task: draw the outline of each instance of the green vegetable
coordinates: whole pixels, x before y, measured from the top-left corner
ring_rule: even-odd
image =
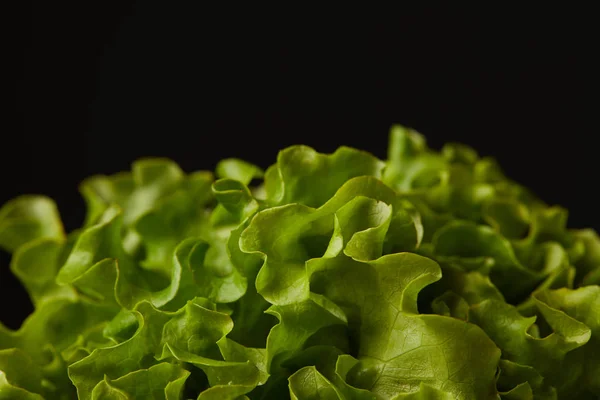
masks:
[[[216,166],[216,177],[205,171],[186,174],[169,159],[143,159],[135,162],[131,172],[89,178],[79,187],[89,209],[83,227],[66,235],[53,201],[43,196],[23,196],[6,203],[0,211],[0,246],[12,254],[11,269],[29,293],[35,310],[15,332],[0,324],[0,399],[330,399],[335,400],[424,399],[598,399],[600,395],[600,239],[594,231],[567,229],[567,211],[544,203],[525,188],[504,176],[496,163],[464,145],[447,144],[439,153],[428,148],[422,135],[402,126],[392,127],[388,159],[383,161],[365,152],[345,147],[328,156],[305,146],[293,146],[280,152],[276,163],[265,170],[237,159],[226,159]]]

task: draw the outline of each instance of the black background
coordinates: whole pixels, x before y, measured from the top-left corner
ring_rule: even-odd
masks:
[[[388,130],[394,122],[410,126],[425,134],[431,146],[438,149],[446,141],[460,141],[497,158],[508,175],[529,186],[548,202],[570,208],[570,226],[600,228],[600,218],[596,198],[598,148],[594,139],[597,128],[597,65],[591,65],[597,49],[589,11],[543,10],[461,10],[445,7],[407,12],[380,10],[374,14],[345,15],[341,10],[327,16],[320,10],[264,10],[260,18],[242,11],[219,13],[204,8],[200,2],[163,2],[146,0],[70,6],[42,1],[21,13],[25,20],[14,33],[16,97],[10,99],[17,109],[5,119],[1,141],[1,203],[22,193],[41,193],[55,198],[68,229],[76,228],[83,220],[83,204],[76,187],[88,175],[126,170],[134,159],[144,156],[167,156],[177,161],[185,170],[210,169],[223,157],[240,157],[265,167],[273,162],[279,149],[292,144],[306,144],[327,153],[344,144],[385,156]],[[0,304],[27,304],[20,287],[8,276],[8,255],[1,254]],[[14,308],[2,310],[2,322],[16,327],[23,315]]]

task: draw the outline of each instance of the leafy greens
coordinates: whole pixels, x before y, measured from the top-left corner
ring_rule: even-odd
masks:
[[[45,196],[25,195],[6,203],[0,211],[0,247],[12,254],[11,269],[29,293],[35,309],[16,332],[0,325],[0,399],[168,399],[329,399],[333,400],[428,399],[595,399],[600,397],[600,238],[592,229],[567,229],[567,210],[546,204],[525,188],[505,176],[492,158],[482,157],[465,145],[449,143],[440,152],[429,149],[422,134],[398,125],[391,129],[388,159],[383,161],[365,152],[343,146],[332,154],[321,154],[306,145],[285,148],[266,171],[239,159],[222,160],[214,173],[203,171],[186,174],[171,160],[157,158],[136,160],[130,172],[88,178],[79,187],[88,207],[84,226],[66,235],[55,203]]]

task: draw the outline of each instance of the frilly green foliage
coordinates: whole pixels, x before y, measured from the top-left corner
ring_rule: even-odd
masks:
[[[328,156],[305,146],[293,146],[280,152],[276,163],[265,171],[238,159],[226,159],[216,166],[216,178],[208,171],[185,174],[174,162],[164,159],[144,159],[134,162],[131,172],[88,178],[79,188],[88,206],[84,226],[66,236],[55,204],[44,196],[23,196],[6,203],[0,211],[0,247],[13,254],[10,268],[30,294],[35,310],[16,332],[0,326],[0,399],[320,399],[343,400],[390,399],[597,399],[600,393],[600,239],[594,231],[567,229],[567,210],[545,204],[526,189],[505,177],[496,163],[463,145],[447,144],[439,153],[428,148],[422,135],[400,126],[392,127],[388,159],[383,161],[368,153],[345,147]],[[262,179],[256,188],[247,185]]]

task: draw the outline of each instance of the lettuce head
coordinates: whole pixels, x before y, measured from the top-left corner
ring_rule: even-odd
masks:
[[[545,203],[526,188],[505,176],[495,161],[462,144],[449,143],[439,151],[429,149],[423,135],[401,126],[392,126],[387,160],[345,146],[328,155],[302,145],[285,148],[267,170],[235,158],[221,160],[214,171],[183,172],[175,162],[160,158],[139,159],[129,171],[110,176],[93,176],[81,183],[80,190],[88,209],[82,228],[65,233],[55,203],[45,196],[24,195],[4,204],[0,211],[0,247],[12,254],[10,268],[28,292],[35,309],[15,331],[0,324],[0,399],[46,400],[147,399],[263,399],[392,400],[425,399],[600,399],[600,239],[594,230],[567,228],[567,210]]]

